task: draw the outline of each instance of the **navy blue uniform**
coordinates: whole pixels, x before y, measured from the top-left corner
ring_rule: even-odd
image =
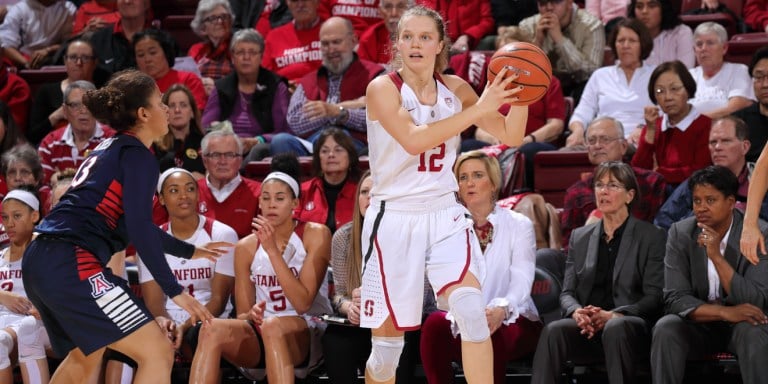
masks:
[[[135,137],[129,134],[121,134],[101,143],[81,165],[69,189],[56,206],[37,227],[40,236],[30,244],[23,258],[22,266],[25,286],[30,299],[41,314],[55,352],[62,357],[76,346],[87,354],[118,340],[153,319],[141,301],[135,297],[123,279],[113,275],[106,265],[113,254],[124,249],[130,240],[167,296],[174,297],[183,291],[165,261],[165,252],[189,259],[194,252],[194,246],[168,235],[152,223],[152,199],[159,174],[157,162],[149,150]]]

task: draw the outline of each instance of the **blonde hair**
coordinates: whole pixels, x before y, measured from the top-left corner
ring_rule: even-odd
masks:
[[[494,196],[494,200],[498,198],[500,192],[502,175],[500,166],[497,159],[488,155],[481,150],[475,150],[461,154],[456,161],[454,168],[454,174],[457,180],[459,179],[459,169],[463,163],[469,160],[480,160],[484,165],[489,178],[494,187],[493,196]]]
[[[434,72],[441,73],[448,67],[449,51],[451,44],[450,39],[447,34],[445,23],[441,15],[435,10],[422,6],[417,6],[407,10],[398,21],[397,32],[393,37],[392,46],[393,58],[390,64],[392,68],[397,69],[402,68],[402,59],[399,52],[395,48],[397,40],[398,40],[405,21],[408,17],[422,16],[432,19],[439,34],[439,40],[443,42],[443,49],[438,53],[435,64]]]
[[[503,27],[503,31],[497,36],[495,44],[497,50],[502,46],[512,42],[532,42],[532,38],[528,32],[516,26],[509,26],[507,27]]]

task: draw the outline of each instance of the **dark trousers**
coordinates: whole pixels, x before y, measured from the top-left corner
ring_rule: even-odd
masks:
[[[651,350],[651,363],[653,382],[659,384],[682,383],[685,373],[686,361],[704,358],[718,352],[726,351],[737,355],[743,382],[752,384],[759,383],[768,383],[768,364],[765,359],[768,354],[768,325],[754,326],[745,322],[731,324],[723,322],[697,323],[684,319],[677,315],[666,315],[659,320],[653,330],[653,340]]]
[[[546,383],[546,384],[559,382],[567,360],[579,364],[605,362],[609,380],[613,384],[635,382],[635,367],[637,362],[647,358],[651,338],[650,329],[644,319],[633,316],[624,316],[609,320],[601,332],[598,332],[591,340],[581,334],[575,320],[568,318],[549,323],[543,330],[534,356],[532,384]]]

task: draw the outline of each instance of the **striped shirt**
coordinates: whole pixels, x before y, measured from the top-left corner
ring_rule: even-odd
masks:
[[[71,125],[52,131],[42,140],[38,149],[44,173],[44,184],[49,184],[52,175],[56,172],[69,168],[77,169],[83,161],[94,148],[105,139],[115,135],[115,131],[109,127],[96,123],[96,128],[86,147],[78,149],[75,143]]]

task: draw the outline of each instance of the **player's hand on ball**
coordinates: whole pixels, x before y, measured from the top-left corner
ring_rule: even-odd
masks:
[[[234,244],[228,242],[218,241],[216,242],[211,242],[206,244],[202,247],[196,247],[194,254],[191,258],[194,259],[201,258],[205,258],[211,261],[216,262],[219,257],[223,254],[228,252],[230,248],[234,247]]]
[[[507,103],[513,102],[517,100],[515,96],[522,88],[522,86],[507,89],[509,84],[518,78],[518,74],[514,73],[507,76],[508,67],[504,67],[498,74],[492,82],[488,83],[483,93],[475,104],[487,113],[493,113],[497,112],[500,106]]]
[[[207,308],[186,292],[182,292],[181,294],[177,295],[172,298],[173,302],[189,313],[194,321],[210,322],[214,317]]]

